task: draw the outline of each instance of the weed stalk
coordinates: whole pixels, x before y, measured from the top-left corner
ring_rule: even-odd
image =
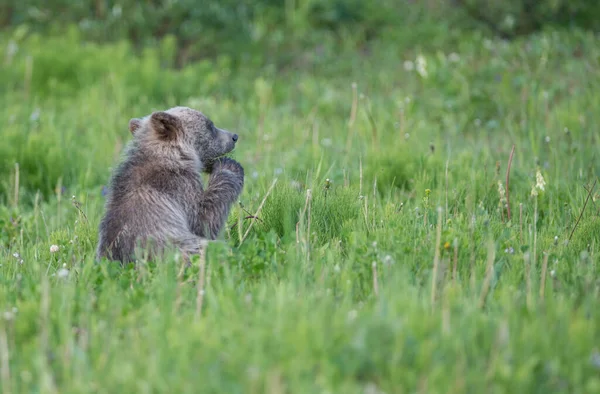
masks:
[[[431,300],[432,308],[435,304],[436,299],[437,279],[439,267],[440,255],[441,242],[442,222],[442,209],[438,207],[438,219],[436,235],[435,252],[434,257],[432,277]]]

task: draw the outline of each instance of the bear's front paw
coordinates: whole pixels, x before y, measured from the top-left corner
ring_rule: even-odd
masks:
[[[244,170],[240,163],[228,157],[223,157],[225,158],[220,158],[215,161],[213,165],[213,172],[223,170],[227,170],[232,172],[244,178]]]

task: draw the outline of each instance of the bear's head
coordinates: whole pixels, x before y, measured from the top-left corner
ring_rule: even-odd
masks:
[[[158,111],[142,118],[134,118],[129,121],[129,129],[136,139],[146,144],[167,146],[171,147],[185,155],[192,155],[205,165],[209,164],[215,159],[232,151],[238,139],[238,135],[216,127],[212,121],[202,113],[190,108],[178,106],[164,111]],[[160,147],[154,147],[153,150],[165,151]]]

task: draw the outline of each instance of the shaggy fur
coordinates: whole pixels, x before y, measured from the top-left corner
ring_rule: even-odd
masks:
[[[238,199],[244,185],[244,170],[239,163],[229,158],[219,157],[234,149],[238,136],[214,126],[213,122],[200,112],[186,107],[176,107],[165,111],[155,112],[144,118],[130,119],[129,128],[133,136],[124,160],[113,174],[105,209],[105,214],[99,226],[99,242],[96,255],[97,259],[106,258],[124,263],[133,261],[140,247],[152,258],[157,256],[169,245],[176,247],[186,256],[197,254],[207,241],[217,238],[227,218],[232,204]],[[204,191],[200,172],[210,173],[208,184]]]

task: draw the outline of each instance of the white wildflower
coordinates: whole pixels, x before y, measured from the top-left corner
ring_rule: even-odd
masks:
[[[122,13],[122,7],[118,5],[114,5],[112,9],[112,15],[116,18],[117,18],[121,17]]]
[[[411,71],[414,69],[414,63],[411,61],[408,60],[404,62],[404,68],[405,70],[410,72]]]
[[[535,184],[532,188],[531,192],[531,196],[534,197],[538,196],[538,192],[536,186],[535,188]]]
[[[31,113],[30,117],[30,121],[34,122],[38,120],[41,112],[39,108],[37,108]]]
[[[538,170],[536,174],[536,186],[539,190],[544,191],[546,183],[540,171]]]
[[[12,59],[17,52],[19,48],[16,42],[12,40],[10,40],[7,46],[6,51],[6,58],[8,59]]]
[[[354,321],[357,317],[358,313],[357,311],[353,309],[348,312],[348,316],[347,317],[349,321]]]
[[[368,382],[365,386],[364,389],[364,393],[367,394],[384,394],[384,392],[380,390],[376,384],[372,382]]]
[[[59,278],[66,278],[69,274],[69,270],[65,268],[60,268],[62,269],[58,270],[57,275]]]
[[[55,253],[59,251],[59,246],[57,245],[51,245],[50,247],[50,251],[51,253]]]
[[[426,59],[422,55],[418,55],[416,61],[416,69],[419,75],[424,78],[427,78],[428,75],[427,70],[427,64]]]
[[[499,179],[498,184],[498,192],[500,197],[499,201],[499,205],[501,208],[505,207],[507,203],[506,196],[506,192],[501,181]]]
[[[546,183],[539,169],[538,169],[536,173],[536,182],[532,187],[531,196],[537,196],[539,193],[539,191],[544,191]]]
[[[503,24],[506,28],[511,29],[515,26],[516,20],[514,16],[510,14],[506,15],[503,21]]]

